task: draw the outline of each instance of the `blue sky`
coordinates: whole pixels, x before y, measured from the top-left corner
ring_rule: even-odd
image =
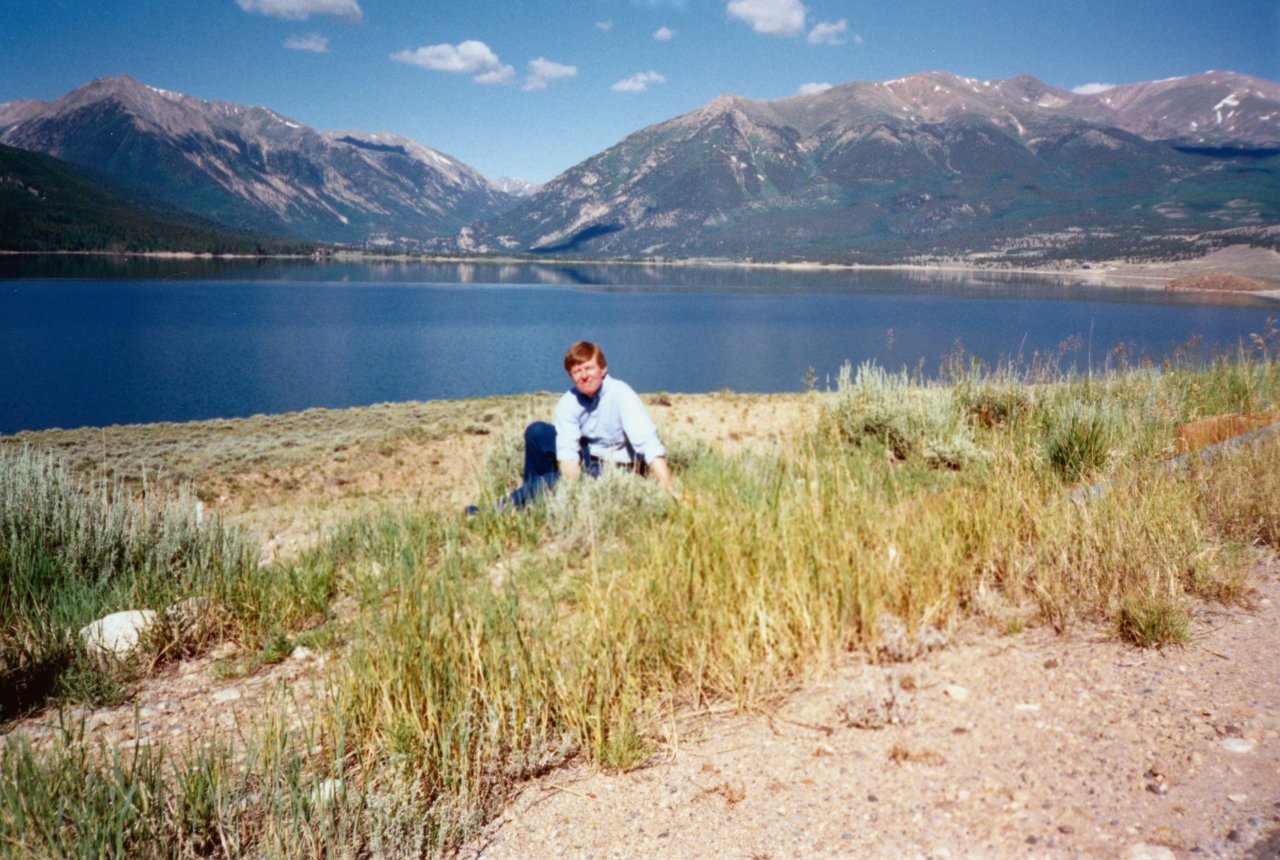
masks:
[[[832,0],[604,0],[432,2],[413,0],[5,0],[0,5],[0,102],[23,98],[51,100],[96,77],[127,74],[153,86],[212,100],[262,105],[320,130],[392,131],[452,155],[491,177],[506,175],[542,182],[641,128],[695,109],[724,92],[759,100],[787,97],[807,86],[883,80],[935,69],[985,80],[1029,74],[1062,88],[1162,79],[1216,68],[1280,80],[1280,3],[1275,0],[1069,0],[1052,3],[1034,0],[847,2]]]

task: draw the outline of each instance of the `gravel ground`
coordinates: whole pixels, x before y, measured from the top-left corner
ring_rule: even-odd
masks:
[[[1145,652],[1081,627],[1063,636],[1039,629],[1011,638],[969,630],[951,646],[904,664],[850,662],[827,682],[803,686],[767,714],[694,718],[679,732],[683,740],[636,772],[608,776],[581,765],[545,776],[525,787],[485,838],[466,847],[464,858],[1072,857],[1125,858],[1280,857],[1280,561],[1259,564],[1255,591],[1243,606],[1202,606],[1196,617],[1196,641],[1187,647]]]

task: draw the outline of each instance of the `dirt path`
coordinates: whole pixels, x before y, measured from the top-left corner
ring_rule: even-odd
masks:
[[[585,858],[998,857],[1092,857],[1105,858],[1280,857],[1280,563],[1272,560],[1258,567],[1257,590],[1247,606],[1201,608],[1193,646],[1144,652],[1083,628],[1063,637],[1041,629],[1011,638],[970,630],[954,646],[905,664],[873,665],[852,661],[827,682],[804,685],[771,712],[739,717],[705,717],[686,727],[682,744],[664,750],[643,770],[615,777],[580,767],[548,775],[522,791],[486,839],[471,844],[461,856],[472,858],[577,857]],[[868,693],[893,688],[899,723],[872,730],[849,724],[867,711]]]

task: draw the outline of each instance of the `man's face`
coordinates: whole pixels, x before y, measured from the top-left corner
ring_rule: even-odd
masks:
[[[586,398],[594,398],[600,389],[606,370],[599,365],[595,359],[592,359],[574,366],[569,373],[576,389]]]

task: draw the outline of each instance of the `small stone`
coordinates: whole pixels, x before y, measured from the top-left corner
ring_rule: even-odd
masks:
[[[290,658],[295,661],[304,661],[309,659],[314,656],[314,652],[305,646],[300,645],[295,647],[291,653]]]
[[[1227,840],[1233,842],[1238,842],[1242,840],[1242,835],[1238,829],[1231,829],[1226,835]]]
[[[1073,833],[1074,829],[1071,825],[1067,824],[1063,824],[1058,826],[1058,832],[1064,835],[1069,835]]]
[[[1039,703],[1019,703],[1015,704],[1015,711],[1026,712],[1038,712],[1041,707]]]
[[[1142,843],[1135,843],[1129,846],[1124,856],[1125,860],[1176,860],[1176,854],[1167,847]]]
[[[1026,844],[1030,845],[1034,845],[1038,844],[1039,840],[1038,836],[1034,835],[1028,835],[1025,840]]]
[[[237,688],[233,687],[217,691],[213,694],[212,699],[215,703],[224,703],[238,700],[243,697],[241,691]]]
[[[341,780],[331,778],[324,781],[312,791],[311,799],[312,805],[327,805],[333,802],[338,795],[342,788],[343,784]]]
[[[943,686],[943,694],[956,701],[966,701],[969,695],[969,691],[963,686],[952,684]]]
[[[1220,741],[1220,746],[1227,751],[1235,753],[1248,753],[1253,751],[1256,746],[1256,742],[1252,740],[1238,737],[1229,737]]]
[[[1148,791],[1159,796],[1167,795],[1168,791],[1168,785],[1162,781],[1154,781],[1148,783],[1147,788]]]
[[[1047,670],[1056,668],[1060,665],[1058,659],[1054,657],[1050,657],[1044,661],[1043,666]]]
[[[1240,804],[1245,802],[1249,799],[1247,794],[1236,793],[1228,795],[1228,799],[1234,803]]]
[[[877,795],[873,793],[867,795],[867,800],[873,803],[878,802],[879,799]]]

